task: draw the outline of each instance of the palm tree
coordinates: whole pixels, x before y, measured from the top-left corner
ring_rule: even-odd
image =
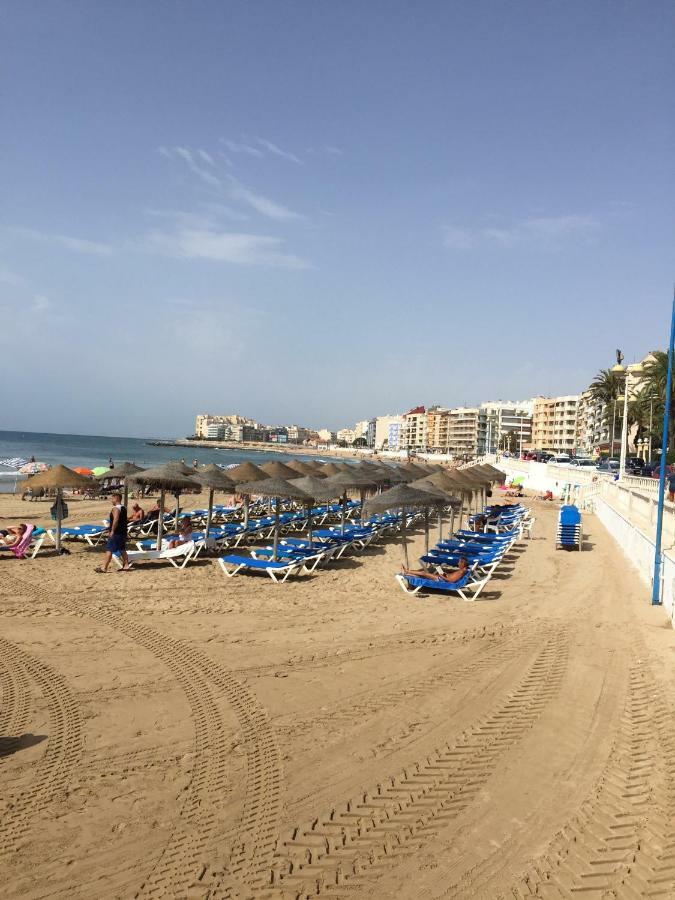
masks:
[[[643,367],[644,373],[643,378],[644,388],[652,399],[653,405],[653,419],[656,426],[654,430],[655,436],[662,437],[662,431],[657,423],[662,423],[665,408],[668,364],[668,353],[663,351],[653,351],[650,358],[646,361]],[[670,399],[670,414],[668,438],[668,446],[671,450],[675,448],[675,386],[674,384]]]
[[[610,456],[613,456],[614,449],[617,407],[617,399],[623,392],[624,375],[611,369],[602,369],[594,378],[589,388],[589,393],[594,401],[603,404],[605,424],[609,424],[611,418],[611,441]]]

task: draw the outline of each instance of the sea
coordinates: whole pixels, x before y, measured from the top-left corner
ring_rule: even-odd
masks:
[[[60,463],[71,468],[107,466],[111,458],[115,463],[131,462],[144,468],[159,465],[168,461],[183,459],[190,466],[196,458],[199,464],[216,463],[222,465],[234,465],[249,460],[259,465],[273,459],[277,460],[310,458],[298,453],[286,453],[274,451],[238,450],[184,446],[156,446],[152,444],[153,438],[135,438],[9,431],[0,431],[0,461],[21,457],[27,460],[34,456],[36,461],[52,465]],[[14,473],[7,467],[0,465],[0,492],[13,491],[15,482]]]

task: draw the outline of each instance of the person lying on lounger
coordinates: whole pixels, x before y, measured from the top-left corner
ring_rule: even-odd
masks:
[[[0,533],[0,546],[7,547],[12,547],[19,543],[26,531],[27,527],[25,524],[20,524],[16,526],[10,526],[10,528],[1,530]]]
[[[132,512],[129,518],[129,521],[134,522],[139,522],[144,520],[146,515],[144,510],[140,506],[137,502],[132,505]]]
[[[177,536],[169,542],[169,549],[173,549],[191,541],[192,541],[192,522],[189,516],[181,520]]]
[[[453,570],[448,573],[439,574],[430,572],[425,569],[415,570],[403,568],[403,574],[405,575],[423,578],[428,580],[451,584],[456,583],[464,579],[468,572],[468,561],[466,557],[460,557],[458,568]]]

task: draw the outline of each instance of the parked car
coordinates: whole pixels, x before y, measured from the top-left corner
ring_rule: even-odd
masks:
[[[553,464],[561,465],[565,465],[569,464],[571,459],[569,455],[564,453],[562,454],[557,454],[553,456],[547,461]]]
[[[583,469],[590,468],[596,469],[596,462],[590,458],[580,458],[576,457],[571,459],[569,463],[570,467],[579,468],[585,468]]]
[[[602,459],[598,464],[596,468],[599,472],[612,473],[618,472],[620,463],[618,459]]]
[[[640,476],[644,474],[645,464],[641,458],[637,457],[628,457],[626,460],[626,473]]]

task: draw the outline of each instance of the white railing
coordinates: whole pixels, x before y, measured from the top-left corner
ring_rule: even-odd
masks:
[[[619,482],[624,486],[639,490],[645,491],[651,494],[658,494],[659,484],[659,480],[653,478],[627,475]]]

